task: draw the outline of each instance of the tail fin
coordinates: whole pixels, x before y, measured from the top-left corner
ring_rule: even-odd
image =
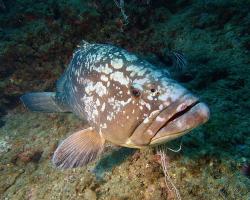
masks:
[[[29,93],[25,94],[20,98],[26,108],[27,108],[31,111],[36,112],[49,112],[47,113],[54,112],[68,112],[68,110],[64,109],[62,106],[58,105],[57,100],[56,102],[55,95],[57,95],[53,92],[38,92],[36,93]]]

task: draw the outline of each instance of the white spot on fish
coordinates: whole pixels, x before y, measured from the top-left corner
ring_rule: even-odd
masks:
[[[164,81],[163,84],[165,86],[164,89],[165,91],[157,98],[160,100],[165,101],[170,98],[171,98],[173,102],[174,101],[178,100],[184,93],[185,95],[186,90],[187,89],[185,89],[181,86],[177,84],[172,84],[170,81],[170,83],[166,81]]]
[[[128,104],[130,102],[131,102],[132,99],[130,98],[126,101],[120,101],[121,105],[124,106]]]
[[[132,84],[132,88],[133,87],[142,91],[143,91],[143,89],[142,84],[138,83],[133,82],[135,83]]]
[[[100,106],[100,102],[98,98],[96,101],[96,105],[99,106]]]
[[[109,113],[108,117],[107,115],[107,120],[110,121],[114,118],[114,115],[111,111],[111,113]]]
[[[165,119],[159,116],[157,116],[156,119],[156,121],[160,122],[164,122],[165,120]]]
[[[136,72],[131,72],[130,76],[133,77],[136,75]]]
[[[151,130],[147,130],[147,134],[152,135],[153,135],[153,131]]]
[[[164,93],[158,97],[159,100],[164,101],[165,101],[170,97],[169,92],[165,93]]]
[[[168,106],[170,105],[170,102],[168,101],[166,101],[162,104],[167,107]]]
[[[183,123],[181,121],[177,121],[176,125],[177,125],[178,128],[182,128],[183,127]]]
[[[159,107],[159,110],[163,110],[164,107],[162,103]]]
[[[91,93],[94,92],[100,96],[101,97],[105,95],[106,93],[107,95],[107,90],[105,86],[101,83],[103,82],[98,82],[94,85],[95,84],[91,81],[87,83],[85,88],[85,92],[89,95],[93,94]]]
[[[145,123],[149,123],[149,118],[147,118],[142,122]]]
[[[150,118],[155,115],[161,112],[159,111],[161,110],[154,110],[156,111],[152,111],[149,116],[149,118]]]
[[[84,102],[84,111],[86,112],[87,116],[87,120],[90,121],[94,121],[95,123],[95,119],[98,114],[93,96],[88,96],[86,95],[82,97],[81,100],[82,101]]]
[[[144,76],[144,75],[147,71],[147,69],[145,68],[141,70],[136,74],[139,76]]]
[[[104,65],[100,65],[100,66],[96,68],[97,67],[93,66],[93,70],[98,71],[96,72],[107,74],[111,74],[113,71],[111,67],[108,67],[110,66],[106,63],[104,67]]]
[[[126,69],[128,71],[136,72],[139,71],[137,66],[133,65],[129,65]]]
[[[111,79],[118,82],[122,85],[127,85],[129,84],[129,80],[127,76],[126,78],[124,75],[124,73],[117,71],[113,73],[110,75],[110,77]]]
[[[126,60],[130,62],[135,61],[138,59],[135,55],[131,54],[129,54],[126,52],[124,52],[123,55],[125,56]]]
[[[176,112],[179,112],[185,109],[187,106],[186,101],[185,103],[181,103],[176,109]]]
[[[101,108],[102,113],[105,109],[105,104],[104,102]]]
[[[146,103],[146,106],[148,110],[151,110],[151,107],[149,103]]]
[[[100,79],[103,81],[107,82],[108,81],[108,77],[104,75],[101,75]]]
[[[115,69],[119,69],[122,68],[123,64],[123,60],[121,59],[116,58],[116,59],[111,60],[111,64]]]
[[[103,124],[101,124],[101,128],[107,129],[105,128],[107,128],[107,124],[105,123]]]
[[[135,78],[134,83],[141,85],[143,85],[147,82],[149,82],[149,79],[147,78],[144,78],[140,79],[136,79]]]
[[[93,114],[92,118],[95,118],[95,116],[98,116],[98,112],[95,108],[92,113]]]
[[[151,101],[153,100],[153,97],[150,95],[149,96],[148,94],[147,99]]]

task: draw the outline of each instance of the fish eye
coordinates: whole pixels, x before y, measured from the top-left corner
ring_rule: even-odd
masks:
[[[141,96],[143,89],[143,88],[140,84],[136,83],[133,83],[130,87],[130,91],[133,96],[137,98]]]
[[[152,94],[153,93],[156,91],[153,87],[151,90]]]
[[[132,95],[135,97],[140,97],[141,93],[139,89],[135,88],[132,87],[131,90]]]

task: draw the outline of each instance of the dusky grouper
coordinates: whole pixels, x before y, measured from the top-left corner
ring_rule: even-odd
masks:
[[[73,112],[82,119],[88,120],[89,128],[76,132],[71,135],[60,144],[53,155],[53,163],[60,168],[71,168],[85,165],[96,158],[102,151],[106,140],[118,145],[133,148],[141,148],[149,146],[161,144],[179,137],[207,121],[209,117],[209,111],[208,107],[186,89],[170,78],[168,71],[157,67],[125,50],[111,45],[101,44],[91,44],[87,42],[83,42],[75,52],[69,65],[62,77],[58,80],[56,92],[50,92],[28,93],[22,96],[21,99],[25,106],[32,111],[49,112]]]

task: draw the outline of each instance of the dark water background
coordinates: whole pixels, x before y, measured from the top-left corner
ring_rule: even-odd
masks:
[[[124,10],[128,17],[127,22],[114,1],[102,0],[98,1],[78,0],[47,0],[0,0],[0,169],[0,198],[5,199],[171,199],[162,181],[164,177],[160,166],[157,162],[153,150],[147,150],[132,152],[125,150],[115,151],[106,159],[101,160],[95,167],[62,172],[55,170],[50,163],[50,158],[59,140],[80,127],[83,123],[71,115],[62,115],[29,113],[22,106],[18,98],[24,93],[30,91],[53,91],[57,80],[67,66],[73,51],[81,40],[99,43],[110,43],[134,52],[160,67],[168,68],[174,78],[199,96],[208,104],[211,110],[211,119],[207,124],[195,130],[189,135],[183,137],[183,150],[177,154],[170,154],[170,173],[184,199],[250,199],[250,73],[250,0],[230,0],[177,0],[126,0]],[[182,52],[188,60],[188,66],[181,71],[172,66],[170,51]]]

